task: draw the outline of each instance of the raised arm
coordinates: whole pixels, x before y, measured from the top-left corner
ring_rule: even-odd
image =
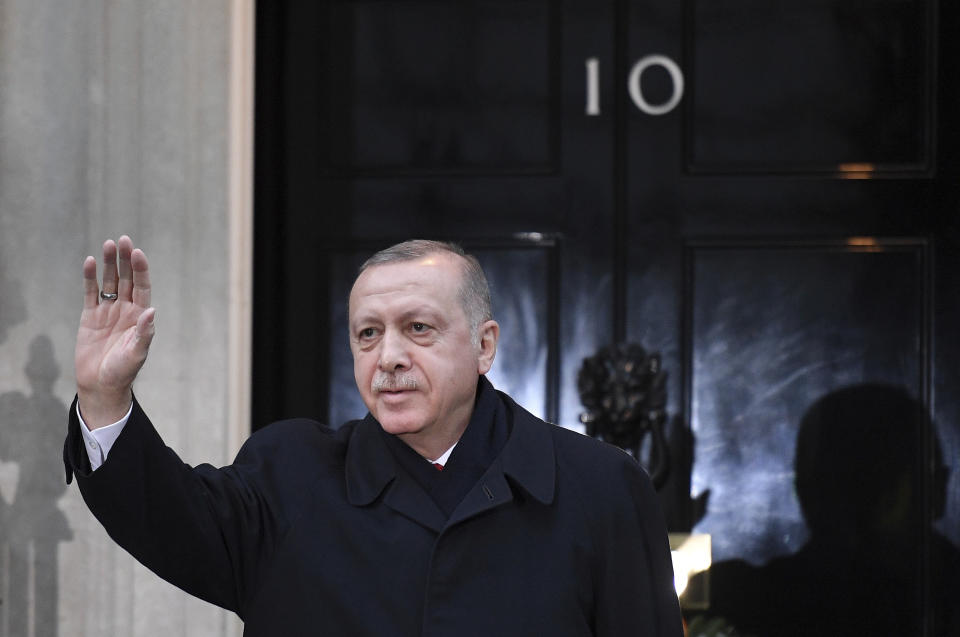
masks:
[[[125,235],[116,242],[107,240],[103,245],[102,286],[98,282],[98,260],[88,256],[83,265],[84,303],[77,337],[75,362],[79,410],[88,429],[98,429],[131,414],[109,451],[109,461],[95,469],[85,463],[90,447],[84,448],[82,428],[75,409],[70,409],[64,458],[67,482],[75,478],[86,504],[114,540],[155,573],[196,596],[240,613],[249,585],[257,585],[262,546],[272,547],[276,538],[289,527],[282,497],[260,487],[255,473],[243,469],[264,464],[263,455],[238,455],[238,465],[218,469],[206,464],[191,468],[167,447],[138,404],[131,405],[133,383],[146,358],[154,332],[154,310],[151,306],[147,257]],[[293,494],[307,492],[300,487]]]
[[[75,352],[75,370],[80,411],[87,426],[92,430],[116,422],[126,414],[131,402],[133,381],[145,361],[154,333],[155,310],[150,304],[151,293],[147,258],[140,249],[135,249],[130,238],[124,234],[117,243],[110,239],[103,244],[102,288],[98,283],[96,258],[88,255],[83,264],[84,299]]]

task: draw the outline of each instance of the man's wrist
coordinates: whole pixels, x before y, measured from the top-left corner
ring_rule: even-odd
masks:
[[[132,390],[128,389],[117,393],[86,392],[78,388],[78,408],[84,422],[90,431],[110,425],[124,418],[130,408],[133,399]]]

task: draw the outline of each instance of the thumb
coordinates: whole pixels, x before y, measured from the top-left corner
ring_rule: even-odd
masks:
[[[155,331],[155,320],[156,312],[155,308],[151,307],[143,311],[139,316],[136,323],[134,348],[141,356],[145,357],[152,341]]]

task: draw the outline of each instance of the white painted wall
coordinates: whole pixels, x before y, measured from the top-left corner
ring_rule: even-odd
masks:
[[[66,409],[73,397],[73,341],[81,304],[80,266],[85,254],[98,255],[102,239],[128,233],[151,261],[158,330],[153,350],[136,386],[138,396],[166,440],[188,462],[228,463],[248,428],[252,76],[253,0],[0,0],[0,497],[0,636],[100,636],[239,635],[239,622],[231,615],[190,597],[155,577],[115,546],[85,508],[75,485],[65,489],[59,448],[65,431]]]

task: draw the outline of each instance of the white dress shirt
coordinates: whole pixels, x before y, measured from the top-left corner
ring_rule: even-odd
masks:
[[[80,429],[84,442],[84,447],[88,456],[92,470],[99,468],[105,461],[110,450],[132,413],[132,402],[125,416],[120,420],[110,425],[90,431],[80,413],[78,402],[76,409],[80,425]]]
[[[444,467],[457,443],[456,441],[451,447],[438,458],[434,460],[429,460],[433,464],[438,464]]]

